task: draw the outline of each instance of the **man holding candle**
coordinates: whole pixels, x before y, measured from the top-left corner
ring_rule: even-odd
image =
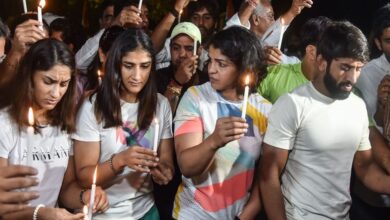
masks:
[[[201,84],[207,81],[208,77],[197,69],[198,59],[197,50],[201,44],[201,34],[199,29],[193,24],[189,22],[182,22],[174,27],[171,34],[170,41],[171,43],[170,48],[172,59],[171,63],[168,67],[161,69],[156,72],[157,78],[159,83],[157,84],[158,92],[167,97],[170,103],[172,111],[175,112],[178,103],[182,95],[191,86]]]
[[[272,108],[269,118],[269,125],[264,140],[260,179],[262,197],[267,216],[272,219],[349,219],[348,213],[351,202],[349,187],[352,167],[362,182],[375,191],[390,193],[390,176],[386,173],[373,162],[371,148],[369,140],[369,131],[367,113],[364,102],[351,91],[359,76],[361,68],[368,59],[368,53],[367,42],[363,33],[349,22],[336,22],[325,30],[317,46],[317,57],[316,76],[313,81],[298,88],[291,92],[280,97]]]

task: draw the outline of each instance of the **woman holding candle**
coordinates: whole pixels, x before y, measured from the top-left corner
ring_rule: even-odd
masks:
[[[78,178],[85,187],[92,185],[91,177],[97,164],[99,171],[96,184],[105,187],[110,201],[110,207],[105,213],[93,216],[94,220],[101,219],[159,219],[154,203],[151,184],[151,177],[157,184],[167,184],[173,176],[173,144],[171,127],[172,119],[169,103],[162,95],[157,94],[154,79],[154,73],[155,61],[153,48],[150,39],[142,30],[130,28],[123,32],[114,42],[107,57],[105,69],[105,76],[97,92],[84,102],[77,117],[76,132],[73,137],[75,144],[75,161]],[[157,146],[153,146],[155,134],[158,136]],[[158,147],[156,152],[151,149]]]
[[[261,77],[265,72],[264,56],[258,39],[249,31],[243,28],[235,26],[217,33],[211,41],[208,49],[209,55],[208,69],[210,82],[190,88],[184,95],[178,107],[174,121],[175,127],[175,146],[178,163],[183,175],[182,183],[177,192],[173,216],[177,219],[233,219],[237,217],[244,219],[254,219],[260,207],[259,189],[255,183],[255,170],[260,154],[260,148],[267,124],[267,116],[271,107],[270,103],[254,91]],[[249,76],[249,96],[244,119],[240,117],[243,105],[244,79]]]
[[[36,181],[38,185],[29,189],[40,197],[30,202],[32,207],[27,208],[19,212],[10,214],[6,219],[59,219],[82,219],[82,214],[74,215],[63,209],[55,208],[58,202],[69,208],[83,208],[78,196],[82,189],[75,180],[73,161],[69,155],[71,151],[71,141],[69,135],[75,128],[73,112],[74,106],[75,84],[74,57],[65,44],[55,40],[45,39],[37,42],[30,48],[22,59],[19,70],[14,79],[12,96],[13,98],[9,106],[0,110],[0,123],[2,127],[0,131],[0,167],[5,167],[9,164],[26,164],[27,158],[32,156],[32,161],[30,165],[38,170]],[[98,189],[96,201],[96,210],[104,211],[108,206],[104,191]],[[32,138],[27,138],[28,115],[27,113],[30,106],[34,109],[34,120]],[[89,191],[84,194],[83,201],[88,200]]]

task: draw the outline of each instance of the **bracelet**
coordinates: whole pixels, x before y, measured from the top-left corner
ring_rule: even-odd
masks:
[[[84,192],[85,192],[89,189],[83,189],[80,191],[79,198],[80,196],[79,200],[80,198],[80,203],[84,205],[85,205],[85,203],[83,199]]]
[[[40,208],[45,207],[45,205],[41,204],[40,204],[34,209],[33,216],[33,220],[38,220],[38,212]]]
[[[175,7],[172,7],[169,12],[176,18],[179,16],[180,12],[175,9]]]
[[[111,169],[116,176],[117,172],[114,167],[113,163],[113,159],[116,154],[114,154],[116,153],[112,154],[109,160],[109,164]]]

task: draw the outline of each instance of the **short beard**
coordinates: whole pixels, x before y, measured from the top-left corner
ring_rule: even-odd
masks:
[[[326,88],[330,94],[330,97],[337,100],[343,100],[348,98],[351,92],[344,91],[339,87],[343,86],[344,83],[338,84],[337,83],[330,73],[330,71],[328,67],[327,67],[325,75],[323,80]]]

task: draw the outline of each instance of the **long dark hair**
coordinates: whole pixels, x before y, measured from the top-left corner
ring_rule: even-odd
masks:
[[[237,26],[233,26],[217,33],[210,41],[209,46],[211,45],[215,48],[220,50],[222,54],[226,56],[236,65],[239,75],[237,78],[238,82],[236,86],[237,93],[239,94],[243,93],[244,89],[244,78],[248,73],[252,73],[251,79],[252,77],[250,88],[251,93],[257,92],[255,90],[266,72],[265,56],[260,42],[254,33],[242,27]]]
[[[75,61],[72,53],[65,44],[53,39],[45,39],[37,42],[31,46],[31,47],[22,59],[16,76],[12,85],[14,99],[11,100],[9,112],[13,120],[18,124],[19,128],[28,125],[27,118],[29,106],[33,106],[34,98],[33,92],[34,94],[33,76],[38,71],[47,71],[56,65],[63,65],[69,67],[71,71],[71,78],[67,90],[62,98],[55,108],[49,111],[47,115],[48,119],[51,121],[51,125],[60,127],[61,130],[64,130],[70,133],[75,131],[75,88]]]
[[[95,114],[98,122],[104,122],[104,128],[114,127],[123,125],[121,114],[120,92],[122,81],[121,75],[122,59],[127,53],[134,51],[138,48],[141,48],[150,54],[152,61],[151,73],[143,89],[136,95],[139,102],[137,118],[137,123],[140,129],[146,129],[152,121],[156,110],[157,102],[157,90],[154,82],[155,68],[155,55],[151,40],[146,33],[140,29],[136,29],[130,28],[123,32],[114,42],[108,54],[105,69],[105,76],[103,79],[102,84],[99,88],[96,95]]]

